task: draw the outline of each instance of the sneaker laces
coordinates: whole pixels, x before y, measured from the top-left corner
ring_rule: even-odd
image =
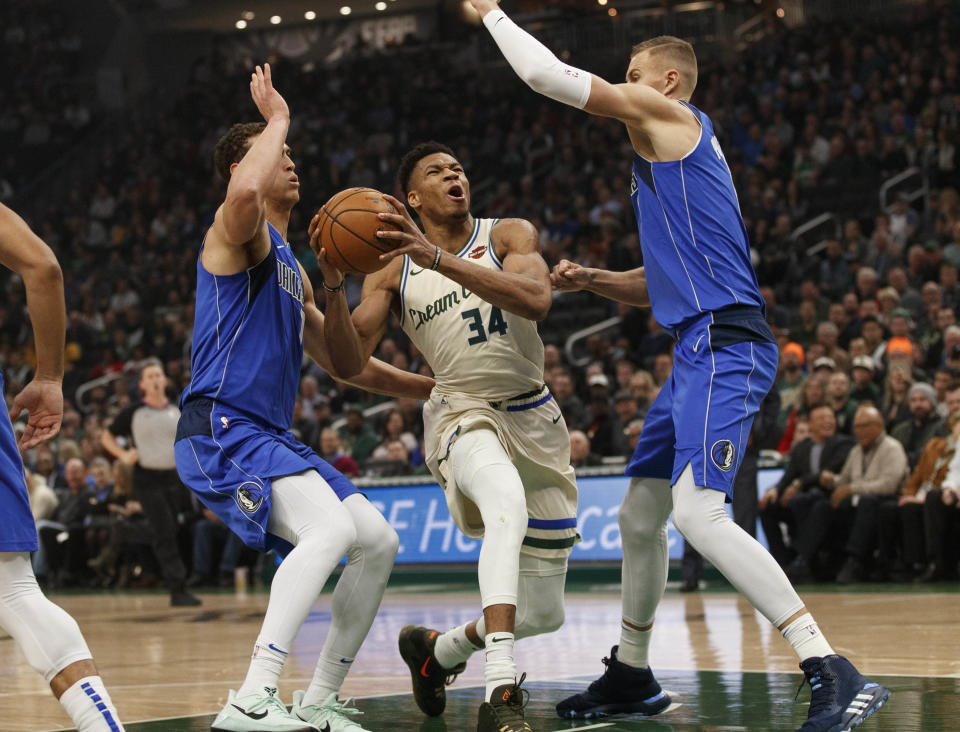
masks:
[[[521,687],[526,677],[525,671],[514,685],[508,701],[503,703],[494,705],[498,712],[508,711],[509,715],[513,718],[511,721],[523,721],[523,710],[529,702],[529,693],[527,689]]]
[[[361,725],[350,717],[360,716],[364,713],[355,707],[347,706],[354,702],[354,698],[348,698],[342,701],[337,698],[335,701],[322,705],[322,709],[340,716],[347,725],[361,729]]]
[[[278,713],[287,717],[287,708],[283,703],[276,695],[276,689],[268,690],[268,687],[264,687],[266,694],[256,699],[252,704],[244,705],[244,712],[255,712],[265,711],[269,713]]]
[[[588,692],[594,692],[603,693],[612,683],[612,669],[615,659],[608,657],[603,657],[602,662],[606,668],[603,674],[589,685]]]
[[[812,718],[825,711],[829,711],[833,704],[836,695],[835,684],[836,679],[831,673],[824,673],[822,668],[805,674],[796,692],[794,701],[796,701],[804,685],[809,682],[811,689],[811,697],[808,718]]]

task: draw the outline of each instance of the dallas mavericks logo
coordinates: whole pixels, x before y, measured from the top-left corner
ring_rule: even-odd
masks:
[[[735,456],[735,448],[730,440],[723,439],[715,442],[711,448],[711,457],[715,465],[721,470],[725,472],[729,471],[733,467]]]
[[[241,484],[237,489],[237,503],[244,512],[251,514],[255,513],[259,508],[263,501],[262,486],[252,481],[248,481]]]

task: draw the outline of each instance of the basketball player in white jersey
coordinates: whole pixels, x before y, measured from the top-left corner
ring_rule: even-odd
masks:
[[[0,419],[0,596],[0,627],[14,639],[31,665],[43,677],[80,732],[122,732],[122,726],[76,621],[41,593],[31,566],[29,553],[38,549],[36,528],[29,505],[23,466],[9,418]],[[52,251],[17,214],[0,204],[0,264],[16,272],[23,280],[34,337],[37,363],[34,379],[14,398],[11,414],[16,417],[24,409],[30,416],[18,448],[27,449],[53,438],[60,430],[63,408],[62,387],[65,334],[65,311],[62,272]],[[4,385],[0,376],[0,394]]]
[[[424,409],[426,462],[445,492],[452,516],[465,535],[483,539],[478,568],[483,617],[442,634],[409,625],[400,634],[400,650],[411,671],[416,702],[427,715],[439,715],[445,707],[444,679],[461,671],[470,654],[485,648],[486,699],[479,712],[478,731],[517,732],[527,729],[513,655],[514,639],[552,631],[563,623],[563,591],[568,555],[576,540],[576,483],[569,462],[569,438],[559,409],[543,381],[543,347],[534,322],[545,317],[551,302],[548,269],[540,254],[536,229],[524,219],[475,219],[470,213],[470,185],[458,160],[447,146],[431,142],[416,146],[402,160],[398,178],[409,206],[418,213],[425,231],[419,230],[402,203],[388,196],[398,213],[380,217],[401,227],[401,232],[380,232],[383,239],[397,245],[385,268],[365,278],[362,301],[352,315],[366,354],[370,354],[383,336],[391,310],[434,371],[436,385]]]

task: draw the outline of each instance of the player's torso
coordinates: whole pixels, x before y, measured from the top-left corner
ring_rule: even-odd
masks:
[[[434,371],[438,390],[447,393],[461,393],[485,399],[503,399],[538,388],[543,385],[543,347],[534,322],[493,306],[457,283],[438,273],[419,267],[405,256],[401,273],[399,296],[402,327]],[[476,219],[472,236],[457,255],[477,265],[494,270],[503,269],[489,237],[496,219]]]
[[[180,411],[173,403],[157,408],[144,404],[132,414],[131,431],[139,457],[138,462],[141,467],[153,470],[170,470],[175,468],[174,443]]]
[[[647,285],[655,319],[670,331],[704,313],[735,305],[763,306],[750,256],[749,244],[732,178],[708,116],[687,105],[698,118],[701,128],[700,138],[692,151],[678,161],[651,162],[638,155],[634,156],[631,196],[641,241]]]
[[[287,429],[291,423],[303,354],[304,288],[296,258],[277,230],[269,226],[271,245],[269,253],[262,261],[244,272],[226,276],[213,275],[206,271],[198,258],[197,297],[192,353],[192,380],[183,397],[206,396],[230,405],[281,429]]]

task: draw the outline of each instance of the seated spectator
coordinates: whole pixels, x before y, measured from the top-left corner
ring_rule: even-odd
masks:
[[[796,423],[800,417],[808,417],[812,408],[823,403],[825,395],[823,383],[821,379],[811,376],[806,380],[801,388],[800,398],[794,404],[787,417],[782,437],[776,450],[782,454],[789,453],[794,443],[794,435]]]
[[[637,408],[641,418],[645,417],[647,412],[655,397],[657,392],[657,388],[650,373],[644,370],[637,370],[631,377],[629,385],[629,389],[635,399],[637,404]]]
[[[957,441],[960,436],[960,410],[947,417],[948,436],[931,438],[896,505],[881,506],[880,525],[880,543],[881,557],[888,556],[891,560],[888,576],[897,581],[907,581],[925,576],[927,568],[936,565],[936,570],[930,572],[943,575],[948,563],[943,555],[943,537],[931,529],[938,525],[936,518],[929,527],[925,525],[926,504],[928,497],[932,505],[944,505],[943,496],[951,490],[943,487],[955,458]]]
[[[193,548],[193,572],[187,583],[187,587],[195,587],[204,585],[226,587],[232,586],[234,573],[244,546],[242,541],[209,509],[203,508],[202,516],[193,526],[194,535]],[[215,558],[219,549],[219,561]]]
[[[913,383],[913,379],[909,369],[899,364],[893,364],[889,368],[879,409],[884,418],[886,429],[889,430],[901,422],[910,419],[909,401],[908,392]]]
[[[378,443],[377,435],[366,421],[362,408],[357,405],[349,405],[346,410],[346,419],[345,423],[338,432],[344,452],[351,456],[357,463],[361,463],[368,459]]]
[[[558,405],[561,410],[568,429],[577,429],[584,425],[586,417],[586,409],[583,403],[575,393],[573,381],[567,369],[560,369],[556,373],[550,386]]]
[[[912,385],[908,393],[908,402],[911,418],[895,426],[891,432],[891,436],[900,441],[906,451],[911,469],[916,466],[921,454],[933,436],[939,432],[943,424],[936,414],[936,396],[933,388],[928,384],[920,382]]]
[[[407,430],[403,413],[398,409],[392,409],[387,415],[383,425],[381,442],[374,450],[371,456],[371,460],[382,460],[387,459],[387,453],[388,445],[392,442],[398,440],[403,444],[407,453],[412,454],[418,450],[417,439],[411,431]]]
[[[777,423],[781,429],[785,429],[788,417],[800,395],[804,379],[804,375],[802,370],[804,362],[804,350],[798,343],[788,342],[783,347],[780,358],[778,375],[774,387],[780,393],[780,416]]]
[[[590,394],[590,422],[585,432],[590,440],[593,451],[604,457],[611,456],[626,457],[627,448],[623,433],[623,426],[612,411],[607,386],[607,378],[602,374],[597,374],[589,378]]]
[[[960,558],[960,461],[957,457],[960,451],[955,451],[946,476],[939,489],[930,489],[924,501],[924,525],[927,567],[917,580],[921,582],[956,581],[958,578],[957,565]]]
[[[60,502],[51,520],[55,524],[41,529],[40,538],[44,543],[53,583],[59,585],[69,585],[81,580],[85,574],[88,556],[85,544],[85,522],[90,513],[92,491],[87,481],[87,466],[81,458],[72,458],[66,463],[64,475],[67,490],[59,496]]]
[[[823,474],[832,474],[840,471],[854,443],[850,437],[836,434],[836,421],[833,409],[827,405],[820,405],[811,410],[809,420],[803,422],[809,425],[809,437],[799,440],[791,451],[786,469],[778,482],[764,494],[759,503],[760,518],[767,540],[770,551],[781,565],[787,565],[792,557],[797,554],[805,539],[798,537],[795,516],[805,516],[809,506],[802,506],[827,495],[828,491],[822,481]],[[786,524],[791,538],[791,548],[786,548],[779,524]],[[801,436],[798,428],[797,437]]]
[[[826,394],[827,403],[834,411],[836,419],[836,428],[838,432],[849,435],[852,430],[852,418],[858,404],[850,398],[850,378],[842,371],[838,371],[830,375],[827,383]]]
[[[874,375],[876,367],[872,358],[866,355],[858,355],[853,358],[852,365],[852,372],[853,383],[850,393],[850,399],[858,403],[868,402],[878,406],[880,402],[880,389],[874,381]]]
[[[626,425],[636,419],[642,419],[644,415],[639,412],[636,398],[630,390],[621,390],[616,393],[614,397],[614,410],[618,419],[622,425]]]
[[[357,476],[359,472],[358,464],[353,458],[343,453],[338,432],[331,428],[324,428],[320,436],[320,456],[333,467],[346,476]]]
[[[571,465],[575,468],[599,465],[602,463],[601,457],[591,451],[591,443],[589,437],[582,430],[571,430],[569,434],[570,440],[570,453]]]
[[[369,459],[365,465],[365,474],[372,477],[391,477],[409,475],[413,472],[413,467],[410,462],[409,455],[403,442],[398,439],[387,441],[384,457],[380,459]]]
[[[628,423],[624,430],[624,434],[627,440],[631,454],[635,450],[644,425],[644,419],[634,419]]]

